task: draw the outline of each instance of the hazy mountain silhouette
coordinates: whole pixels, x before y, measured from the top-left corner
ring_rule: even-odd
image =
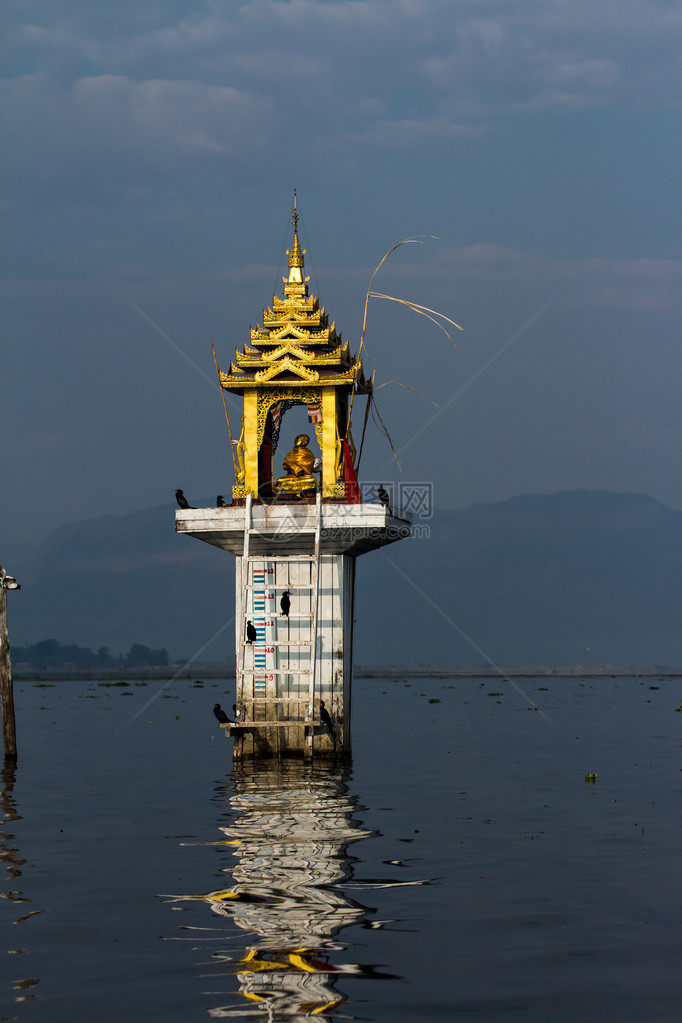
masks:
[[[682,515],[645,496],[581,490],[544,496],[529,495],[494,504],[481,504],[435,517],[430,541],[407,542],[386,551],[469,638],[496,662],[507,664],[682,664]],[[410,632],[418,634],[425,662],[463,664],[484,663],[470,644],[394,571],[393,581],[384,587],[383,612],[410,623]],[[400,663],[410,646],[402,628],[396,630],[392,644],[396,654],[390,663]],[[365,588],[360,584],[358,604],[362,607]]]
[[[574,490],[546,496],[530,495],[439,514],[429,521],[431,539],[404,541],[358,559],[355,659],[360,664],[460,666],[485,663],[487,657],[500,664],[682,664],[682,515],[646,496]],[[201,660],[232,661],[234,654],[234,560],[231,555],[174,532],[173,507],[166,505],[121,516],[109,516],[61,527],[11,569],[23,586],[9,604],[12,643],[34,642],[45,637],[123,652],[135,641],[167,649],[172,657],[191,657],[204,647]],[[391,560],[414,582],[420,593],[391,565]]]

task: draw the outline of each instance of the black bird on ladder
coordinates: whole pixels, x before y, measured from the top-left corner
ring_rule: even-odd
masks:
[[[214,715],[221,724],[232,723],[219,703],[216,703],[213,708]]]
[[[336,748],[336,738],[332,719],[326,708],[324,701],[320,700],[320,718],[322,722],[327,728],[332,739],[334,748]]]
[[[247,643],[252,644],[257,638],[257,630],[253,625],[251,621],[247,621]]]
[[[291,603],[289,595],[289,590],[285,590],[282,595],[280,602],[281,611],[284,616],[289,616],[290,607]]]
[[[182,489],[176,489],[175,494],[178,506],[182,509],[191,509],[193,506],[190,505],[185,497]]]

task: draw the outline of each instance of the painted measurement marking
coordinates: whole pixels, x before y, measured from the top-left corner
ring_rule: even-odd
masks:
[[[254,646],[254,698],[266,698],[266,656],[264,644],[265,640],[265,579],[266,573],[264,568],[258,569],[253,567],[253,622],[257,635],[256,642]]]

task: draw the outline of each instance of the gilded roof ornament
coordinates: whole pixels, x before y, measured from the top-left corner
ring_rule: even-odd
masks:
[[[263,311],[262,323],[250,328],[248,341],[241,352],[237,349],[228,373],[221,373],[220,378],[223,387],[236,393],[276,389],[299,392],[301,387],[318,386],[366,391],[369,386],[363,375],[360,360],[350,354],[348,342],[343,341],[317,297],[308,294],[308,279],[303,276],[305,250],[299,245],[297,201],[295,192],[292,210],[293,241],[287,253],[289,258],[289,276],[284,278],[284,297],[273,295],[272,305]]]
[[[297,200],[296,193],[294,190],[294,204],[292,208],[292,223],[294,231],[293,241],[291,249],[286,251],[289,257],[288,263],[289,267],[289,276],[285,283],[294,283],[299,284],[303,282],[302,272],[304,265],[304,260],[305,250],[301,250],[298,238],[297,230],[299,218],[297,211]]]
[[[296,229],[294,229],[294,237],[291,250],[287,250],[289,257],[289,265],[290,269],[295,268],[303,269],[304,265],[304,258],[305,250],[301,250]]]

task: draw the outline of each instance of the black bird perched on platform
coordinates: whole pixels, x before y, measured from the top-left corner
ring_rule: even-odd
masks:
[[[227,501],[226,503],[222,495],[218,495],[216,501],[216,507],[220,508],[227,507],[228,507]]]
[[[257,638],[257,630],[253,625],[251,621],[247,621],[247,642],[250,644],[254,642]]]
[[[283,615],[288,617],[291,603],[289,595],[289,590],[285,590],[282,595],[280,602],[281,611]]]
[[[191,509],[193,506],[190,505],[185,497],[182,489],[177,489],[175,492],[175,496],[179,507],[182,509]]]
[[[221,724],[232,723],[219,703],[216,703],[213,708],[214,715]]]
[[[327,728],[332,739],[334,747],[336,747],[336,738],[332,719],[326,708],[324,701],[320,700],[320,718],[322,722]]]
[[[385,489],[381,483],[377,489],[377,494],[380,500],[383,505],[390,509],[390,498],[388,493]]]

